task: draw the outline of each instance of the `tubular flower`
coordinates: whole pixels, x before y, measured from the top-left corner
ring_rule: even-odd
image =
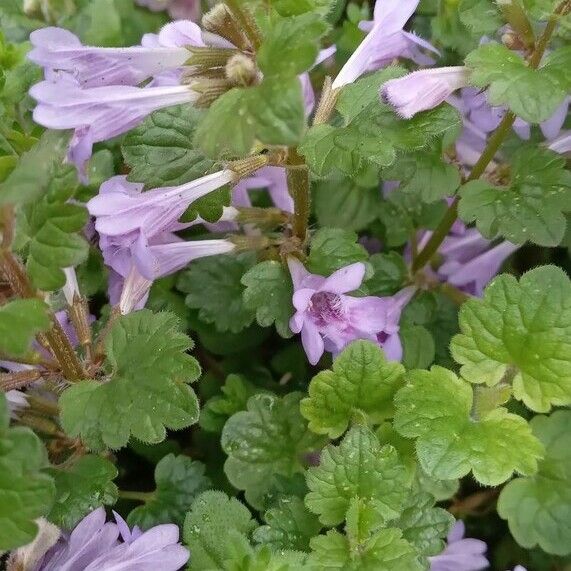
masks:
[[[340,71],[332,85],[334,90],[354,81],[365,72],[379,69],[388,65],[396,58],[403,57],[424,65],[435,63],[419,49],[426,49],[438,54],[438,52],[432,45],[413,34],[402,29],[414,12],[418,4],[418,0],[377,0],[374,10],[374,20],[361,22],[360,27],[367,35]]]
[[[457,89],[468,86],[470,72],[465,66],[454,66],[415,71],[403,77],[387,81],[381,88],[381,96],[389,102],[400,116],[409,119],[419,112],[431,109],[442,103]]]
[[[48,523],[40,524],[40,535],[33,543],[15,552],[9,564],[18,569],[21,562],[35,563],[27,568],[31,571],[154,571],[159,568],[163,571],[177,571],[189,560],[189,551],[179,544],[179,533],[178,526],[171,524],[158,525],[144,532],[135,527],[131,530],[124,520],[115,512],[116,523],[107,522],[104,508],[98,508],[89,514],[69,533],[61,533],[58,540],[57,528]]]
[[[134,248],[134,260],[137,267],[143,277],[152,281],[175,272],[187,266],[192,260],[204,257],[228,253],[235,249],[235,245],[230,241],[221,239],[186,241],[174,236],[172,241],[164,243],[149,243],[145,235],[141,234]]]
[[[82,89],[77,80],[70,75],[62,72],[51,73],[49,78],[33,86],[29,93],[38,103],[33,112],[35,122],[48,128],[59,130],[64,129],[75,129],[68,151],[68,160],[75,164],[81,176],[85,179],[86,162],[91,156],[93,144],[120,135],[133,128],[147,116],[155,110],[183,103],[192,103],[199,97],[189,86],[183,85],[160,87],[149,86],[144,88],[119,85]]]
[[[447,537],[447,546],[440,555],[429,557],[430,565],[430,571],[479,571],[488,567],[489,563],[485,555],[487,548],[486,543],[478,539],[464,538],[465,532],[465,527],[463,521],[457,521]]]
[[[376,342],[384,348],[389,359],[398,360],[402,357],[402,349],[398,335],[398,322],[402,308],[414,294],[414,288],[408,288],[396,296],[384,298],[371,296],[358,298],[346,294],[359,288],[365,276],[365,266],[361,263],[355,263],[340,269],[327,278],[309,273],[301,263],[294,258],[289,258],[288,263],[294,287],[293,304],[296,311],[290,321],[290,328],[295,333],[301,333],[302,343],[311,364],[316,364],[325,350],[337,355],[349,343],[356,339],[368,339]]]
[[[155,189],[142,193],[142,184],[128,182],[124,176],[113,177],[101,185],[99,194],[86,204],[91,215],[95,217],[95,228],[102,235],[127,238],[132,243],[132,234],[144,232],[148,237],[156,235],[168,230],[173,230],[173,226],[188,207],[196,200],[234,180],[237,175],[231,170],[226,169],[194,180],[181,186]]]
[[[293,212],[293,200],[287,188],[286,172],[283,167],[271,166],[260,168],[253,176],[240,180],[233,190],[233,206],[247,207],[252,205],[248,192],[250,189],[257,189],[266,188],[274,205],[284,211],[289,212]]]
[[[166,24],[157,35],[149,34],[143,38],[143,45],[119,48],[84,46],[76,35],[64,28],[50,27],[37,30],[29,34],[33,48],[28,55],[29,60],[43,67],[46,73],[61,71],[69,72],[82,88],[88,88],[115,85],[125,85],[136,86],[143,81],[168,70],[175,69],[185,65],[191,54],[185,46],[204,46],[200,28],[192,22],[183,22]]]
[[[521,247],[504,240],[494,245],[491,241],[484,238],[476,228],[466,228],[462,223],[458,222],[443,242],[438,251],[441,259],[440,265],[435,269],[426,268],[426,272],[437,280],[451,284],[467,294],[479,297],[482,296],[484,288],[499,271],[506,259]],[[419,247],[423,247],[430,238],[431,232],[426,232],[419,243]]]

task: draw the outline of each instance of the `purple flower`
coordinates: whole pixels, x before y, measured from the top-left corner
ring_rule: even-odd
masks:
[[[173,273],[187,266],[192,260],[204,257],[228,253],[235,249],[235,245],[230,241],[221,239],[186,241],[172,235],[172,240],[165,243],[150,243],[144,234],[140,234],[133,251],[134,262],[143,277],[150,280],[154,280]]]
[[[122,518],[115,513],[116,523],[107,522],[104,508],[98,508],[81,520],[70,534],[63,534],[55,544],[46,553],[33,571],[154,571],[159,568],[163,571],[178,571],[189,559],[189,551],[179,544],[179,531],[177,526],[173,524],[158,525],[143,533],[137,528],[130,530]]]
[[[482,236],[476,228],[467,228],[461,223],[455,226],[443,242],[438,252],[442,259],[441,263],[435,271],[427,267],[424,271],[440,281],[450,283],[467,294],[481,297],[485,287],[498,272],[506,259],[521,247],[504,240],[496,245]],[[424,246],[432,234],[428,231],[420,241],[419,247]]]
[[[99,194],[88,202],[87,207],[91,215],[95,217],[95,227],[100,236],[100,244],[106,264],[124,277],[129,273],[131,265],[131,248],[143,233],[147,240],[165,233],[175,231],[183,227],[176,222],[192,202],[234,180],[236,174],[230,170],[223,170],[213,174],[202,177],[179,187],[161,188],[142,193],[143,184],[128,182],[124,176],[115,176],[102,184]]]
[[[468,85],[470,73],[467,67],[461,66],[453,66],[413,72],[401,78],[390,80],[381,87],[381,94],[395,109],[400,116],[409,119],[419,112],[433,108],[445,101],[454,91]]]
[[[426,49],[438,54],[438,52],[432,45],[413,34],[402,29],[414,12],[420,0],[377,0],[374,10],[374,21],[361,21],[360,26],[362,30],[369,32],[340,71],[332,85],[334,90],[354,81],[365,72],[379,69],[388,65],[396,58],[403,57],[414,61],[419,64],[429,65],[435,62],[431,58],[422,53],[421,48]]]
[[[414,288],[408,288],[393,297],[382,298],[371,296],[358,298],[346,294],[359,288],[365,276],[365,265],[361,263],[354,263],[338,270],[327,278],[309,273],[297,259],[290,257],[288,263],[294,287],[293,304],[296,311],[290,321],[290,328],[295,333],[301,333],[302,343],[310,363],[316,365],[325,350],[337,355],[349,342],[358,339],[368,339],[381,345],[389,359],[398,360],[402,357],[402,349],[398,335],[398,322],[402,309],[414,292]]]
[[[136,86],[141,82],[165,71],[179,68],[185,64],[191,55],[185,46],[204,46],[200,28],[192,22],[184,21],[165,25],[157,35],[150,34],[145,37],[145,45],[120,48],[111,48],[87,46],[82,45],[78,37],[66,29],[54,27],[42,28],[31,33],[30,38],[33,48],[28,55],[29,59],[44,68],[48,77],[52,72],[61,71],[69,72],[82,88],[98,87],[112,85],[127,85]]]
[[[487,100],[487,95],[485,91],[479,91],[474,88],[466,88],[461,91],[461,98],[452,98],[448,101],[453,104],[459,109],[466,119],[484,133],[488,133],[496,129],[506,112],[506,108],[499,106],[490,106]],[[551,117],[539,125],[544,137],[548,140],[555,138],[561,130],[566,118],[571,98],[566,98],[556,110]],[[531,125],[518,117],[514,124],[513,129],[520,138],[528,140],[531,135]]]
[[[464,538],[465,528],[463,521],[457,521],[448,535],[447,540],[448,544],[444,550],[440,555],[429,557],[430,565],[430,571],[478,571],[486,568],[490,565],[485,555],[487,548],[486,543],[478,539]]]
[[[137,4],[147,8],[152,11],[161,11],[166,9],[173,20],[187,19],[196,21],[199,17],[201,12],[201,4],[200,0],[136,0]]]
[[[548,148],[560,154],[563,154],[571,152],[571,131],[566,131],[559,136],[555,139],[550,142]]]
[[[68,153],[68,159],[76,165],[81,176],[85,179],[86,161],[90,158],[93,144],[119,135],[133,128],[148,115],[157,109],[183,103],[196,101],[197,95],[187,85],[162,87],[107,86],[82,89],[78,82],[69,74],[61,72],[50,74],[50,78],[35,85],[30,89],[30,94],[38,103],[33,114],[36,123],[52,129],[75,129]]]
[[[258,170],[253,176],[240,180],[233,189],[233,198],[232,202],[234,206],[248,207],[252,205],[248,192],[250,189],[267,188],[270,197],[275,206],[287,212],[293,212],[293,200],[288,190],[285,167],[269,166]]]
[[[29,405],[26,394],[19,390],[10,390],[3,394],[6,398],[10,418],[15,418],[18,412],[28,407]],[[0,362],[0,366],[4,366],[4,362]]]
[[[152,281],[148,280],[142,276],[133,264],[130,270],[125,278],[112,270],[110,277],[109,294],[111,305],[118,305],[120,313],[124,315],[143,308],[147,302],[152,284]]]
[[[308,71],[299,76],[299,79],[302,86],[302,91],[306,115],[309,116],[313,110],[315,103],[315,95]],[[311,69],[328,59],[336,52],[336,46],[334,45],[322,50],[321,49]]]

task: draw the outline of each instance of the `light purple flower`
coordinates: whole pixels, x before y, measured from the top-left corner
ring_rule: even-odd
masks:
[[[440,555],[429,557],[430,565],[430,571],[479,571],[488,567],[489,563],[485,555],[487,548],[486,543],[478,539],[464,538],[465,528],[463,521],[457,521],[448,535],[447,540],[448,544],[444,550]]]
[[[563,154],[571,152],[571,131],[566,131],[556,138],[550,142],[548,148],[560,154]]]
[[[10,419],[11,418],[15,418],[18,412],[28,407],[29,405],[26,394],[19,390],[10,390],[3,394],[6,398],[8,409]],[[4,362],[0,362],[0,366],[4,366]]]
[[[34,110],[33,116],[36,123],[51,129],[75,129],[68,153],[68,159],[75,164],[81,176],[85,179],[86,161],[90,158],[93,144],[119,135],[133,128],[152,112],[158,109],[183,103],[192,103],[199,96],[186,85],[162,87],[107,86],[82,89],[78,82],[69,74],[62,72],[51,74],[50,78],[35,85],[30,89],[30,94],[38,103]]]
[[[54,27],[42,28],[31,33],[29,38],[34,48],[28,53],[28,58],[45,69],[48,76],[53,72],[62,71],[69,72],[83,88],[117,85],[128,85],[135,86],[145,80],[168,70],[179,68],[185,64],[191,55],[185,46],[204,46],[200,28],[190,20],[165,25],[157,35],[152,34],[146,37],[146,45],[117,48],[86,46],[82,45],[78,37],[66,29]],[[156,40],[151,42],[151,35]]]
[[[140,309],[144,308],[149,296],[150,290],[153,282],[143,277],[137,270],[136,266],[132,265],[130,270],[125,278],[113,270],[110,271],[109,280],[109,300],[112,306],[118,306],[120,313],[124,315]]]
[[[299,79],[302,86],[302,92],[306,116],[309,116],[312,112],[315,105],[315,95],[308,71],[299,76]],[[336,52],[336,46],[334,45],[322,50],[321,49],[311,69],[328,59]]]
[[[106,263],[125,278],[130,270],[131,262],[130,249],[143,233],[147,239],[169,232],[175,231],[183,227],[176,222],[192,202],[234,180],[236,174],[230,170],[224,170],[205,176],[178,187],[161,188],[142,193],[143,184],[128,182],[125,176],[115,176],[102,184],[99,194],[86,204],[91,215],[95,217],[95,227],[100,236],[100,245]]]
[[[233,193],[232,204],[237,207],[248,207],[252,205],[248,192],[250,189],[256,189],[267,188],[268,192],[273,203],[276,207],[287,212],[294,212],[293,200],[288,190],[285,167],[269,166],[260,169],[252,176],[246,178],[239,181],[233,189]]]
[[[200,16],[201,10],[201,4],[200,0],[136,0],[137,4],[147,8],[152,11],[158,11],[167,10],[171,18],[175,20],[184,19],[188,19],[196,21]]]
[[[438,267],[434,270],[429,267],[424,268],[425,273],[442,282],[449,283],[464,292],[470,295],[481,297],[485,287],[498,272],[508,257],[521,247],[504,240],[494,245],[491,241],[484,238],[476,228],[466,228],[464,224],[458,221],[445,239],[438,251],[442,261]],[[432,232],[426,232],[418,243],[420,249],[429,241]]]
[[[371,296],[358,298],[346,294],[359,288],[365,276],[365,265],[361,263],[354,263],[338,270],[327,278],[309,273],[297,259],[290,257],[288,263],[294,289],[293,304],[296,311],[290,321],[290,328],[295,333],[301,333],[302,343],[310,363],[316,365],[325,350],[337,355],[349,342],[358,339],[368,339],[381,345],[389,359],[398,360],[402,357],[402,349],[398,335],[398,322],[402,308],[414,293],[414,288],[408,288],[391,298],[382,298]]]
[[[334,89],[339,88],[354,81],[365,72],[379,69],[388,65],[396,58],[402,57],[412,60],[421,65],[430,65],[435,61],[423,53],[420,48],[428,50],[438,54],[438,52],[432,45],[413,34],[402,29],[416,9],[420,0],[377,0],[374,10],[374,20],[361,22],[360,26],[362,30],[369,32],[340,71],[332,85]]]
[[[400,116],[409,119],[419,112],[431,109],[442,103],[456,90],[469,85],[470,70],[463,66],[453,66],[415,71],[403,77],[387,81],[381,88],[381,94],[395,109]]]
[[[231,242],[223,239],[201,240],[185,241],[173,235],[173,240],[165,243],[149,242],[145,234],[141,233],[133,249],[134,262],[143,277],[150,280],[154,280],[173,273],[185,267],[193,260],[209,256],[229,253],[235,249],[235,245]]]
[[[177,526],[173,524],[158,525],[142,533],[136,527],[131,531],[123,520],[116,514],[117,523],[107,522],[104,508],[98,508],[79,522],[71,534],[62,536],[58,541],[46,554],[34,571],[155,571],[159,568],[163,571],[177,571],[189,560],[189,551],[179,544],[179,531]]]
[[[527,571],[527,569],[520,565],[516,565],[516,567],[514,567],[513,571]]]

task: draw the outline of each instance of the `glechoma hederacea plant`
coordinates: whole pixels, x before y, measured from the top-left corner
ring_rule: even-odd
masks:
[[[562,571],[571,569],[571,352],[571,171],[571,0],[142,0],[4,0],[0,1],[0,564],[10,571],[342,570],[355,571]]]

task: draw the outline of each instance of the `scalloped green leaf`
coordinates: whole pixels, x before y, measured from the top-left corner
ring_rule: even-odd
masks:
[[[571,410],[558,410],[550,416],[536,416],[530,423],[534,433],[544,445],[546,450],[545,457],[540,463],[538,473],[531,477],[514,479],[503,488],[498,501],[498,512],[501,517],[507,520],[511,533],[519,544],[528,549],[538,545],[546,552],[563,556],[571,553],[571,448],[568,443],[571,433]]]
[[[400,363],[387,360],[378,345],[369,341],[354,341],[335,359],[332,370],[321,371],[312,380],[309,387],[309,396],[301,401],[300,408],[302,414],[309,422],[309,428],[319,434],[326,434],[333,439],[344,433],[353,418],[368,417],[369,421],[377,424],[392,413],[394,395],[403,382],[404,368]]]
[[[486,288],[482,299],[473,299],[463,304],[459,316],[461,333],[454,337],[451,344],[451,351],[454,358],[461,365],[461,375],[471,383],[485,383],[492,387],[505,378],[513,380],[513,394],[529,408],[538,412],[547,412],[553,406],[571,404],[571,282],[562,270],[554,266],[542,266],[524,274],[519,281],[511,275],[502,275],[493,280]]]
[[[418,370],[408,373],[406,386],[398,392],[395,399],[396,411],[394,419],[395,429],[406,438],[416,438],[416,451],[420,465],[429,476],[444,480],[462,477],[471,471],[477,481],[485,485],[497,485],[507,480],[515,472],[526,475],[533,475],[537,470],[537,465],[543,454],[543,446],[532,433],[529,425],[523,418],[509,412],[503,407],[496,408],[480,418],[473,416],[473,391],[471,385],[460,379],[452,372],[442,367],[434,366],[428,371]]]
[[[166,428],[174,430],[185,428],[198,421],[198,403],[196,395],[188,384],[198,378],[200,371],[197,361],[185,352],[193,346],[192,340],[179,330],[179,321],[173,314],[165,313],[154,314],[148,310],[142,310],[120,317],[114,324],[106,340],[106,369],[110,377],[106,383],[95,380],[82,381],[71,386],[60,397],[61,421],[65,431],[72,437],[81,437],[84,443],[93,450],[101,450],[107,447],[116,449],[126,445],[131,436],[148,443],[158,443],[166,438]]]

